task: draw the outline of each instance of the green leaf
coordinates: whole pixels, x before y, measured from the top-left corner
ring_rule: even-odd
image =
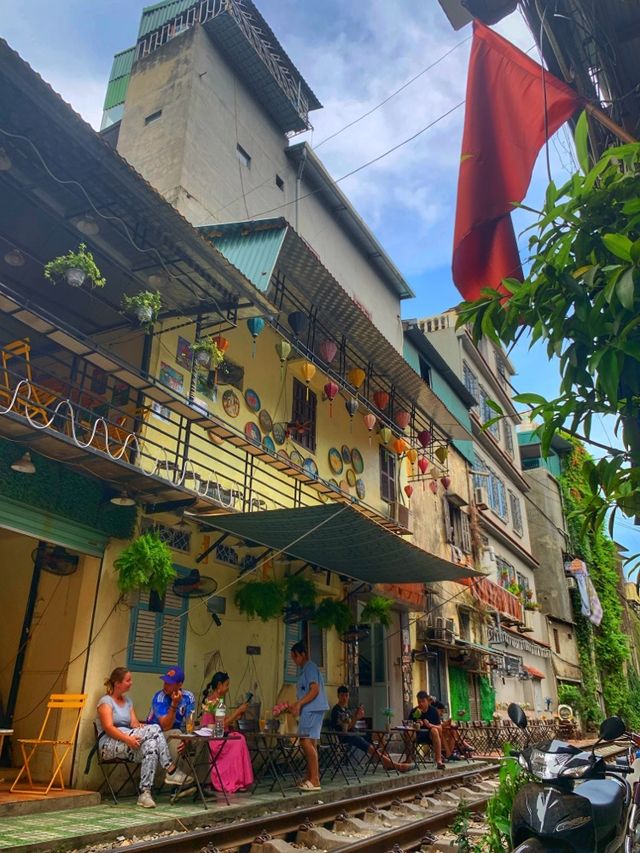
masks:
[[[629,238],[622,234],[607,233],[609,234],[603,234],[602,238],[603,242],[608,250],[617,257],[627,261],[631,261],[631,252],[632,242]]]
[[[634,290],[633,269],[629,268],[620,278],[616,285],[616,294],[622,306],[628,310],[632,310],[634,306]]]
[[[632,244],[630,252],[632,261],[636,264],[640,264],[640,238]]]
[[[578,161],[582,170],[585,175],[589,172],[589,164],[588,131],[589,131],[588,124],[587,114],[585,109],[581,114],[576,124],[574,139]]]

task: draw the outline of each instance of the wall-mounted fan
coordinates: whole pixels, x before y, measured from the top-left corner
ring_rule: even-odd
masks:
[[[197,569],[193,569],[188,575],[176,579],[173,584],[173,592],[180,597],[187,598],[200,598],[210,596],[217,590],[218,584],[216,580],[207,576],[202,576]]]
[[[60,576],[71,575],[77,570],[79,563],[79,556],[70,554],[64,547],[47,543],[40,543],[39,547],[33,551],[32,556],[34,566],[41,570]]]

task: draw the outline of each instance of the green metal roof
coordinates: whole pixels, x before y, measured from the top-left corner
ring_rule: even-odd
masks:
[[[136,48],[132,47],[115,55],[112,66],[111,72],[103,106],[103,110],[106,111],[124,102],[126,98],[131,72],[135,57],[135,52]]]
[[[135,57],[135,46],[116,54],[114,58],[110,76],[110,80],[114,80],[120,77],[130,74],[132,69]]]
[[[109,82],[106,94],[103,108],[105,111],[110,109],[117,105],[124,103],[125,100],[130,78],[128,75]]]
[[[270,227],[266,230],[255,230],[251,235],[251,240],[247,240],[248,230],[239,231],[236,225],[226,226],[211,225],[199,227],[199,231],[214,244],[233,266],[244,274],[258,290],[264,293],[268,289],[273,271],[285,238],[286,228],[277,229]]]
[[[348,504],[338,505],[333,503],[321,506],[223,515],[210,520],[212,527],[250,541],[281,551],[313,565],[369,583],[424,583],[445,581],[477,576],[478,572],[458,565],[423,550],[365,517]]]
[[[144,8],[142,14],[138,36],[138,38],[142,38],[154,30],[162,26],[191,7],[195,5],[195,0],[162,0],[164,1]]]

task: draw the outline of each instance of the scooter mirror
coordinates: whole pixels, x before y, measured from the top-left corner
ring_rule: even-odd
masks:
[[[612,741],[620,737],[625,734],[626,728],[625,724],[621,718],[617,716],[613,716],[604,720],[600,726],[599,732],[601,740],[608,741]]]
[[[508,707],[508,715],[512,722],[519,728],[524,729],[527,727],[527,718],[522,708],[517,703],[511,703]],[[616,738],[619,735],[615,735]]]

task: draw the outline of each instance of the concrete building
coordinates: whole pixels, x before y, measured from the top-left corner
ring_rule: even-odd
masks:
[[[488,643],[501,658],[491,663],[497,706],[503,712],[510,701],[517,701],[539,714],[547,712],[549,704],[555,702],[554,679],[546,620],[540,611],[537,595],[539,561],[533,554],[526,507],[529,487],[521,469],[515,432],[520,419],[512,401],[511,377],[515,371],[504,352],[483,338],[476,347],[467,328],[456,329],[457,313],[453,310],[417,321],[417,325],[464,384],[476,403],[470,411],[473,440],[473,499],[479,566],[489,577],[470,584],[471,594],[491,613],[486,633]],[[499,418],[489,401],[497,403],[503,413]]]

